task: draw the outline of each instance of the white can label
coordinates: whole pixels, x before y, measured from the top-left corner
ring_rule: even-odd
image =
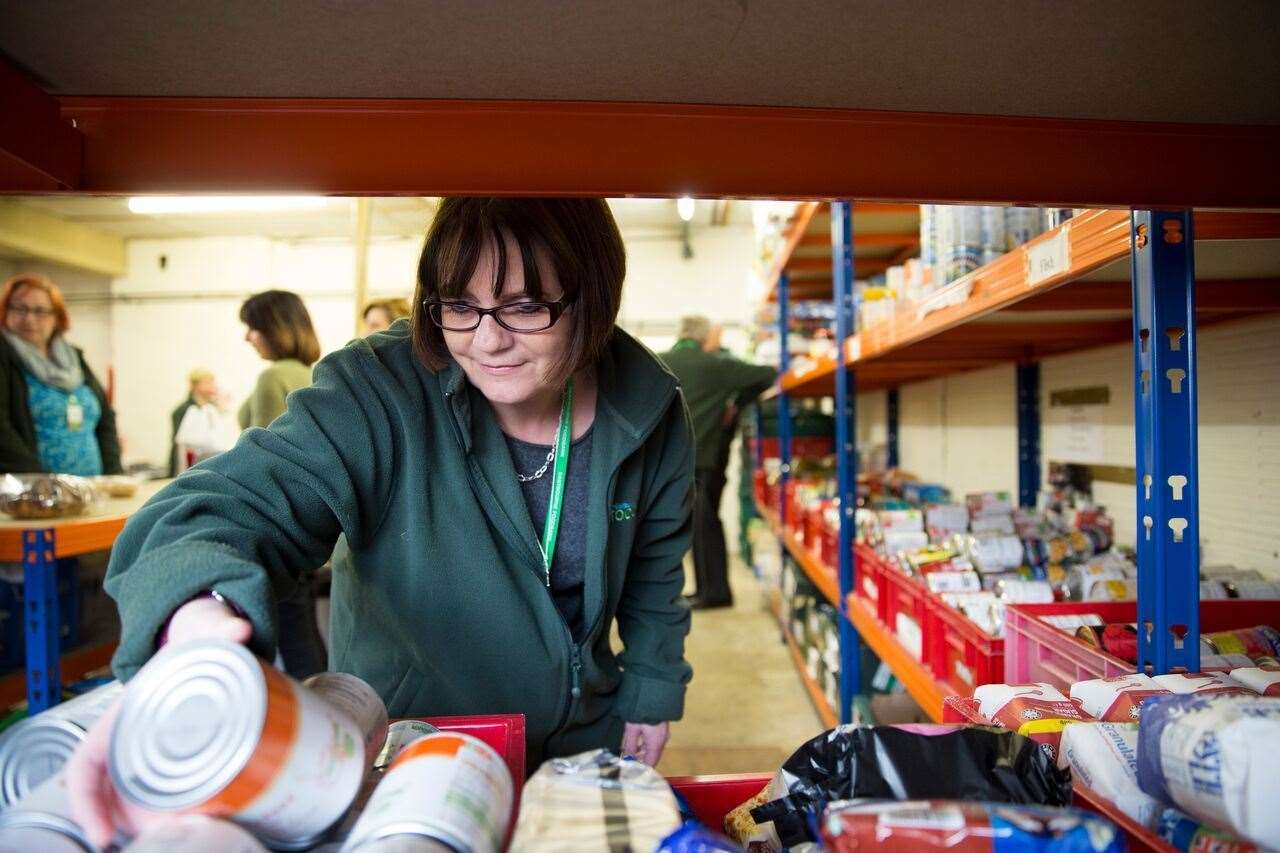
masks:
[[[381,837],[385,827],[405,832],[408,825],[420,829],[420,833],[477,853],[495,853],[500,850],[511,818],[514,790],[511,774],[499,755],[480,740],[464,734],[443,732],[420,738],[401,754],[374,792],[367,807],[353,828],[342,851],[353,851],[364,842]]]
[[[297,702],[298,728],[286,761],[278,770],[272,783],[247,806],[234,815],[234,819],[270,843],[291,843],[314,837],[334,824],[352,803],[364,775],[364,735],[347,715],[296,683],[289,682]]]

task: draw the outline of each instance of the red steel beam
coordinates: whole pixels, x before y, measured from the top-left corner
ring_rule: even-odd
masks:
[[[78,187],[81,180],[82,136],[62,115],[60,104],[9,62],[0,56],[0,191],[45,191]]]
[[[1274,169],[1280,127],[1171,124],[788,108],[572,102],[251,99],[85,98],[62,98],[63,117],[75,120],[86,138],[83,175],[73,188],[92,193],[273,191],[345,194],[528,194],[887,199],[892,201],[1003,202],[1068,206],[1280,208],[1280,170]]]

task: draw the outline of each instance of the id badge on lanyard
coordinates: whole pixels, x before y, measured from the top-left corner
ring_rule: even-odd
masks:
[[[84,412],[83,408],[78,400],[75,396],[71,396],[68,400],[66,414],[68,428],[73,431],[78,431],[84,423]]]

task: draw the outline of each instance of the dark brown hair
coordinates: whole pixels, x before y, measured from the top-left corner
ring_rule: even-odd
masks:
[[[239,319],[251,329],[261,333],[272,360],[292,358],[310,366],[320,358],[320,346],[308,312],[300,297],[291,292],[279,290],[268,290],[249,297],[240,308]]]
[[[455,299],[463,294],[485,251],[496,251],[495,275],[491,290],[496,298],[503,290],[509,264],[521,264],[526,295],[535,300],[545,299],[538,259],[551,266],[561,286],[567,312],[558,322],[573,322],[568,349],[555,367],[559,379],[598,361],[611,339],[620,305],[626,263],[622,239],[607,203],[603,199],[448,198],[443,201],[429,229],[420,260],[411,326],[414,352],[427,367],[439,371],[450,358],[441,330],[431,321],[423,302],[432,299]],[[520,258],[509,258],[507,239],[514,241]]]

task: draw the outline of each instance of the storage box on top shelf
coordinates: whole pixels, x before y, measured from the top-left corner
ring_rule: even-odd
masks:
[[[1105,624],[1134,623],[1137,619],[1137,602],[1074,602],[1049,605],[1011,605],[1005,611],[1005,665],[1003,681],[1012,684],[1046,682],[1064,690],[1079,681],[1123,675],[1134,671],[1134,665],[1085,642],[1045,621],[1046,617],[1074,614],[1097,614]],[[1200,634],[1266,625],[1275,627],[1280,618],[1280,600],[1226,600],[1222,601],[1202,601],[1200,607]]]

